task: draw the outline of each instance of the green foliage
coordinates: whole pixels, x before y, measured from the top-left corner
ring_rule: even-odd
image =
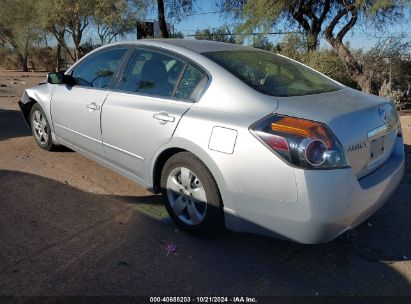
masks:
[[[261,35],[254,35],[252,42],[252,45],[253,47],[268,51],[272,51],[274,48],[274,44],[268,40],[267,36]]]
[[[221,27],[213,29],[208,28],[206,29],[197,30],[195,33],[195,39],[200,40],[209,40],[223,42],[232,43],[236,43],[236,40],[227,26],[221,26]]]
[[[193,0],[165,0],[164,2],[168,17],[172,20],[177,21],[177,22],[182,20],[183,17],[193,12],[195,3],[197,1]]]
[[[276,47],[277,51],[282,54],[288,57],[292,58],[296,60],[301,61],[301,54],[302,54],[307,51],[306,50],[305,43],[301,35],[296,34],[292,33],[293,34],[286,34],[282,40]]]
[[[375,26],[382,23],[393,21],[393,17],[401,16],[406,8],[410,8],[410,0],[351,0],[353,1],[339,0],[307,1],[291,0],[255,0],[251,1],[243,0],[220,0],[220,6],[222,10],[241,19],[242,21],[238,27],[239,32],[244,33],[249,33],[256,29],[267,31],[278,25],[286,26],[293,25],[297,25],[307,32],[316,30],[313,26],[317,21],[321,27],[323,21],[329,23],[339,12],[343,12],[345,16],[349,13],[348,7],[352,4],[362,21],[373,21]],[[343,23],[347,21],[345,17],[338,21]]]
[[[243,22],[239,25],[238,30],[241,33],[245,33],[252,32],[255,28],[263,31],[269,31],[273,27],[273,23],[278,19],[283,16],[283,13],[287,6],[287,1],[258,0],[252,1],[243,1],[245,2],[240,11],[240,8],[237,8],[239,13],[243,20]],[[294,2],[293,0],[288,2]]]
[[[184,34],[182,32],[178,31],[177,32],[171,33],[170,32],[169,38],[182,39],[184,39]]]

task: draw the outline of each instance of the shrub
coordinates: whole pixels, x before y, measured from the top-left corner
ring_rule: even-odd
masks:
[[[338,56],[333,50],[319,50],[321,51],[309,52],[301,54],[301,62],[317,70],[335,80],[341,83],[356,89],[358,89],[357,83],[349,74],[345,65]]]
[[[398,110],[402,110],[405,106],[406,102],[405,97],[404,99],[405,92],[398,89],[394,90],[390,89],[390,85],[385,79],[379,91],[379,96],[392,100]]]
[[[41,70],[52,71],[55,69],[56,61],[56,54],[55,50],[50,47],[40,47],[42,48],[37,48],[33,50],[32,54],[30,57],[31,68],[34,70]]]
[[[358,88],[357,82],[353,78],[349,76],[346,66],[338,56],[335,51],[326,49],[308,52],[306,50],[306,42],[303,36],[293,33],[285,35],[283,39],[276,47],[277,51],[281,54],[296,60],[307,65],[312,68],[319,71],[333,79],[353,88]]]
[[[16,54],[14,54],[10,48],[6,47],[0,47],[0,66],[1,68],[6,69],[15,70],[20,68],[20,62]]]

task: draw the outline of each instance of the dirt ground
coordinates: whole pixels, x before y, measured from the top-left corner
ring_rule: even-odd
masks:
[[[402,116],[407,153],[407,170],[403,182],[387,204],[364,224],[328,244],[309,246],[252,235],[226,232],[214,239],[195,238],[179,231],[168,218],[158,196],[148,192],[124,178],[71,151],[46,152],[37,147],[19,113],[17,102],[24,88],[44,80],[45,73],[0,72],[0,102],[0,295],[240,295],[248,296],[257,295],[411,295],[411,148],[411,116]],[[169,254],[165,249],[166,244],[176,244],[177,251]]]

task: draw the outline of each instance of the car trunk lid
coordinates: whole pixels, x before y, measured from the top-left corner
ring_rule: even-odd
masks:
[[[277,112],[283,114],[318,121],[326,124],[334,133],[344,148],[345,154],[358,179],[365,176],[379,167],[388,159],[393,149],[396,137],[398,132],[399,120],[396,110],[389,101],[383,99],[376,96],[363,93],[349,88],[346,88],[341,90],[329,93],[302,96],[284,97],[277,98],[279,103]]]

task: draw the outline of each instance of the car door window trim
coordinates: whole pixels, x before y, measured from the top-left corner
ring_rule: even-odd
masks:
[[[171,97],[174,98],[175,98],[175,95],[178,89],[182,78],[188,66],[188,64],[184,62],[185,65],[184,66],[180,73],[179,77],[177,79],[176,84],[173,90]]]
[[[127,59],[127,61],[124,65],[119,73],[118,79],[110,90],[112,92],[122,93],[127,94],[141,96],[158,98],[171,101],[175,101],[187,103],[195,103],[199,101],[204,93],[206,92],[212,80],[211,73],[210,75],[209,71],[187,57],[183,55],[167,49],[160,47],[156,46],[140,45],[131,45],[130,48],[132,49],[131,54]],[[185,99],[159,95],[139,93],[140,92],[132,92],[120,89],[119,86],[121,77],[124,73],[126,68],[132,57],[137,50],[144,50],[158,52],[165,55],[172,57],[177,60],[181,61],[187,65],[190,65],[202,72],[207,79],[207,82],[198,98],[195,100]],[[182,76],[176,83],[175,88],[178,88],[182,79]],[[187,68],[185,66],[184,70]]]
[[[104,88],[93,87],[80,85],[73,85],[77,88],[82,88],[96,90],[109,91],[114,88],[117,84],[117,80],[120,72],[122,72],[123,65],[127,63],[130,57],[134,50],[134,48],[130,45],[117,45],[102,49],[91,54],[89,59],[87,55],[77,62],[65,72],[66,75],[72,75],[75,70],[80,64],[84,63],[88,60],[102,52],[110,51],[116,49],[126,49],[126,51],[122,57],[119,64],[114,72],[114,74],[111,79],[107,86]],[[68,86],[63,84],[59,84],[61,85]]]

